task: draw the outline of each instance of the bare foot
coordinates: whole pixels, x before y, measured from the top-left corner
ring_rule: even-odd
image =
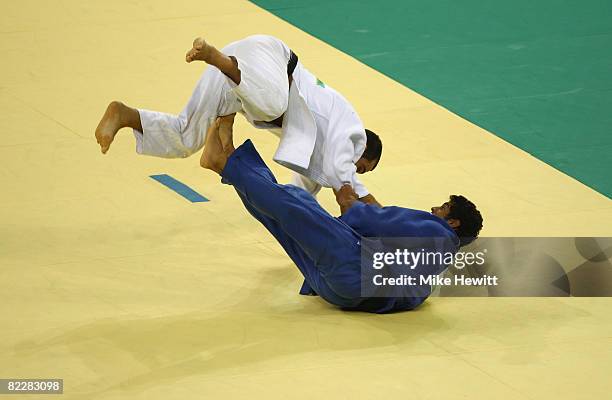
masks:
[[[192,49],[189,50],[186,55],[186,62],[190,63],[191,62],[197,60],[203,61],[209,63],[213,47],[207,44],[203,37],[199,37],[194,40]]]
[[[235,114],[231,114],[223,117],[219,117],[219,136],[224,152],[229,156],[235,149],[233,143],[233,126]]]
[[[216,120],[208,130],[203,153],[200,160],[200,164],[203,168],[212,170],[220,174],[224,168],[227,158],[223,150],[223,146],[219,137],[219,120]]]
[[[118,130],[123,128],[121,115],[122,111],[125,106],[123,103],[116,101],[112,101],[108,106],[95,131],[95,137],[101,148],[101,152],[104,154],[108,151],[113,141]]]

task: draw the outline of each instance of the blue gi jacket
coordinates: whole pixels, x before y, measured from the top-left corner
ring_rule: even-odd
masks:
[[[428,212],[393,206],[380,208],[357,201],[347,212],[338,219],[364,238],[397,238],[404,237],[427,238],[447,238],[445,248],[432,248],[431,250],[455,253],[459,247],[459,239],[454,231],[446,221]],[[413,309],[424,301],[430,295],[430,287],[420,289],[420,297],[381,297],[363,298],[363,301],[354,307],[343,307],[348,310],[358,310],[381,313]],[[305,281],[300,294],[316,294]],[[436,273],[440,273],[447,267],[441,265]]]

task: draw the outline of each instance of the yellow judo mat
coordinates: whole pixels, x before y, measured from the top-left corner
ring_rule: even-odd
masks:
[[[246,1],[24,1],[6,3],[0,16],[1,81],[0,252],[0,378],[63,378],[65,399],[355,399],[386,398],[437,399],[607,399],[612,388],[609,377],[612,360],[612,302],[606,298],[431,298],[417,311],[386,315],[341,312],[318,298],[297,295],[301,282],[298,270],[272,238],[244,209],[231,187],[220,184],[217,176],[198,167],[199,156],[172,161],[136,155],[131,131],[120,131],[108,155],[102,155],[92,133],[108,102],[117,99],[137,107],[179,113],[205,65],[185,63],[184,56],[194,37],[202,35],[218,47],[253,33],[275,34],[295,50],[306,67],[350,100],[367,126],[381,134],[385,147],[382,164],[362,180],[382,203],[425,209],[444,202],[450,194],[464,194],[478,205],[484,215],[484,236],[612,236],[612,202],[600,194],[362,64]],[[281,181],[289,180],[289,171],[270,162],[278,139],[238,118],[236,142],[250,136]],[[192,204],[148,177],[163,173],[174,176],[212,201]],[[328,190],[319,199],[329,211],[339,213]]]

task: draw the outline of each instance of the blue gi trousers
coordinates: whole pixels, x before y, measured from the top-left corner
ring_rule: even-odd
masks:
[[[251,141],[249,139],[230,156],[222,173],[222,182],[233,185],[250,214],[263,224],[276,239],[299,269],[310,287],[320,296],[329,302],[341,307],[354,307],[360,303],[361,280],[360,265],[361,250],[360,245],[360,236],[351,228],[325,211],[311,195],[302,189],[291,185],[279,185],[274,176],[257,152]]]

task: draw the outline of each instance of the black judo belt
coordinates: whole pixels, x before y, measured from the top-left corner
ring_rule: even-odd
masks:
[[[289,76],[291,76],[295,69],[297,65],[298,60],[298,56],[292,51],[290,49],[290,56],[287,67],[287,72]]]

